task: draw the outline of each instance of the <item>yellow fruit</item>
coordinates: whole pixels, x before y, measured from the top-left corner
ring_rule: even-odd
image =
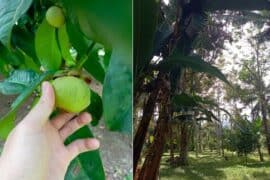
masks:
[[[46,19],[49,24],[57,28],[58,28],[65,24],[65,18],[63,12],[60,8],[56,6],[53,6],[49,8],[46,13]]]
[[[56,107],[57,107],[64,110],[68,112],[72,112],[76,113],[80,112],[86,108],[90,103],[90,99],[91,95],[90,90],[87,84],[82,80],[78,78],[71,76],[64,76],[66,77],[61,77],[56,79],[52,82],[55,92],[55,101]]]

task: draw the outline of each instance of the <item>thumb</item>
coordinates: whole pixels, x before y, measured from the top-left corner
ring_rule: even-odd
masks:
[[[54,90],[52,86],[49,82],[46,81],[42,83],[42,95],[40,98],[40,99],[36,105],[28,114],[25,118],[25,121],[28,121],[32,123],[37,123],[40,125],[47,121],[52,112],[54,108],[55,101],[55,97]]]

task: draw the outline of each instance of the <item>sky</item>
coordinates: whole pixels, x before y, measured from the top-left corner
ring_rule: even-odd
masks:
[[[243,59],[251,59],[251,57],[255,54],[254,50],[248,41],[251,37],[253,37],[260,32],[264,30],[268,26],[264,26],[260,29],[256,28],[252,23],[248,22],[248,23],[243,24],[240,29],[236,27],[235,27],[231,24],[227,27],[226,28],[228,31],[232,33],[232,38],[234,39],[231,43],[227,41],[224,45],[225,45],[225,49],[221,52],[224,54],[220,57],[225,60],[224,66],[220,70],[225,74],[230,75],[229,80],[236,81],[237,81],[237,83],[241,84],[240,80],[237,79],[232,72],[233,69],[237,71],[239,71],[241,66],[239,65],[241,64]],[[268,42],[266,45],[267,49],[263,52],[264,56],[270,58],[270,45]],[[264,78],[266,85],[270,85],[270,70]],[[250,115],[250,110],[248,107],[244,108],[242,114],[245,114]],[[226,102],[222,102],[224,103],[224,108],[232,110],[232,106]],[[238,41],[237,39],[236,41],[237,33],[241,33],[241,37]],[[170,2],[170,0],[163,0],[163,1],[167,6]],[[239,107],[244,107],[241,103],[237,103],[238,108]],[[217,94],[217,91],[212,93]],[[224,92],[223,90],[223,95],[221,96],[224,96]],[[253,12],[257,13],[256,11]]]
[[[261,29],[256,28],[252,23],[248,22],[248,23],[242,25],[241,29],[238,29],[230,24],[228,29],[232,34],[233,39],[235,39],[236,35],[239,31],[240,32],[242,37],[241,39],[237,41],[235,40],[231,43],[227,42],[225,44],[225,48],[223,51],[223,57],[225,60],[225,65],[221,70],[222,72],[226,74],[230,74],[231,78],[228,78],[232,80],[230,81],[236,82],[243,85],[239,79],[238,81],[232,72],[233,69],[239,72],[241,66],[240,65],[244,59],[251,59],[251,58],[255,53],[254,49],[250,44],[248,41],[250,38],[256,36],[259,32],[263,31],[265,27]],[[250,113],[251,109],[249,107],[245,107],[242,103],[237,103],[237,107],[244,108],[242,114],[250,115]],[[261,52],[265,58],[270,57],[270,47],[268,42],[267,44],[267,49],[263,52]],[[263,78],[266,85],[269,85],[270,81],[270,70],[264,78]],[[228,109],[232,109],[231,105],[225,103],[225,107]]]

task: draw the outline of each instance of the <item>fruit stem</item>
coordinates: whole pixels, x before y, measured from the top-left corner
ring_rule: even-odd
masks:
[[[76,69],[81,69],[83,65],[88,59],[88,57],[91,51],[95,45],[97,43],[93,42],[92,42],[90,46],[88,48],[86,52],[79,61],[76,67]]]

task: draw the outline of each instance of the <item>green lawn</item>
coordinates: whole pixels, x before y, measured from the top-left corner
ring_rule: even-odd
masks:
[[[182,179],[187,180],[219,180],[223,179],[230,180],[270,180],[270,161],[265,153],[264,156],[265,162],[259,162],[257,154],[252,154],[248,156],[248,162],[246,166],[244,158],[237,158],[235,154],[232,158],[232,153],[225,153],[228,157],[228,161],[226,161],[214,152],[206,151],[208,152],[201,153],[197,159],[192,151],[189,154],[189,159],[190,165],[184,168],[178,167],[174,168],[169,166],[169,165],[166,161],[169,157],[169,153],[165,153],[163,156],[160,169],[160,180],[178,180]]]

